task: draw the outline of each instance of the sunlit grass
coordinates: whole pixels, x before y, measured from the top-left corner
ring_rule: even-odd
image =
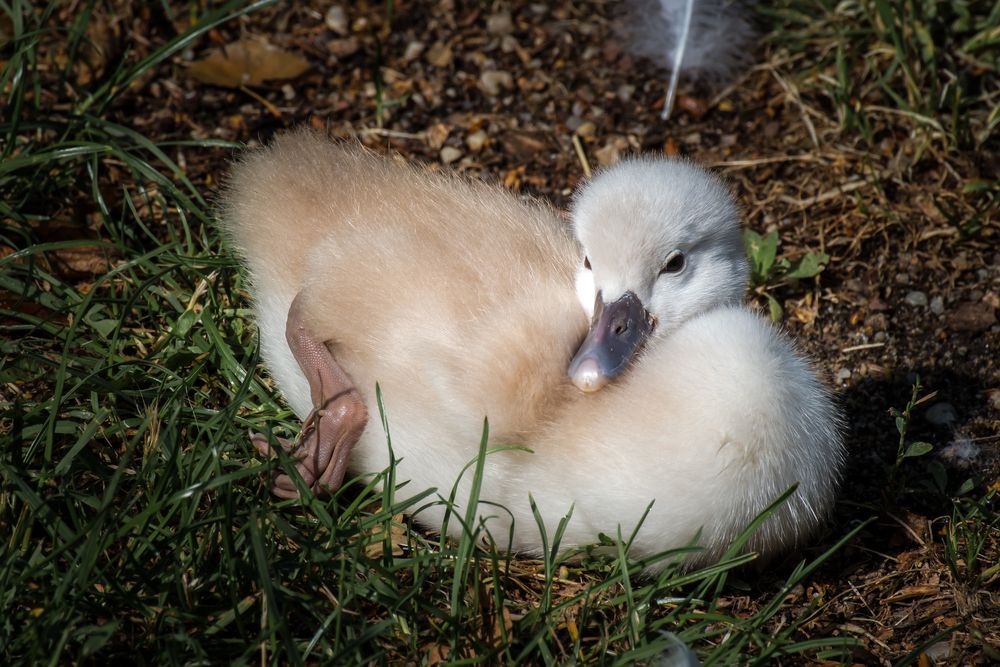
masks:
[[[853,134],[872,147],[885,136],[878,131],[886,126],[900,126],[921,137],[925,149],[935,146],[950,149],[978,149],[995,137],[1000,123],[1000,92],[994,87],[1000,66],[1000,6],[984,0],[860,0],[856,2],[836,2],[832,0],[792,0],[774,5],[762,4],[760,11],[769,19],[782,25],[769,38],[799,61],[797,86],[828,98],[845,134]]]

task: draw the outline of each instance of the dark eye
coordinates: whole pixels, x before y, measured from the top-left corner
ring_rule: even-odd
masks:
[[[591,268],[591,265],[588,257],[584,257],[584,268],[588,270],[592,269]]]
[[[686,262],[685,257],[683,253],[677,252],[671,256],[661,270],[660,274],[669,273],[678,273],[684,269]]]

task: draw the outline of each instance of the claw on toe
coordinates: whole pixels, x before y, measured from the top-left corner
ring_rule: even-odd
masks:
[[[262,433],[257,433],[250,431],[249,435],[251,442],[260,454],[265,457],[271,457],[274,453],[270,439]],[[294,453],[298,454],[297,458],[302,459],[302,454],[296,451],[297,445],[295,441],[279,437],[274,437],[274,441],[278,443],[286,453],[290,454]]]
[[[261,433],[256,433],[251,430],[249,436],[251,443],[262,456],[268,457],[272,454],[270,443],[267,437]]]
[[[350,452],[359,439],[367,421],[367,409],[352,380],[336,362],[324,338],[314,335],[306,325],[301,294],[292,301],[286,323],[286,341],[309,385],[314,408],[304,420],[298,438],[293,441],[250,432],[251,443],[262,456],[271,457],[275,452],[271,442],[277,442],[292,458],[296,472],[300,474],[305,484],[318,493],[336,491],[342,485]],[[296,498],[300,494],[289,472],[278,472],[272,480],[272,493],[285,498]]]

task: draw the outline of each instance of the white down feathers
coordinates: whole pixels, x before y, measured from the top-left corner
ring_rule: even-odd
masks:
[[[517,551],[539,553],[542,544],[528,496],[534,497],[549,536],[572,507],[563,547],[592,544],[600,533],[629,535],[650,503],[651,508],[632,545],[633,556],[647,556],[687,545],[698,535],[703,551],[688,564],[717,558],[739,532],[782,492],[797,483],[799,489],[756,534],[749,546],[767,555],[800,542],[830,510],[844,457],[837,412],[825,388],[779,329],[739,303],[746,277],[735,206],[719,180],[693,165],[662,160],[628,161],[599,174],[578,196],[574,212],[575,241],[549,207],[521,200],[503,189],[398,164],[308,132],[288,133],[237,164],[224,198],[223,225],[249,271],[265,364],[300,417],[310,411],[308,388],[284,341],[284,319],[293,296],[302,291],[310,320],[358,386],[373,417],[350,459],[351,474],[377,473],[389,465],[389,452],[377,416],[375,384],[381,385],[404,499],[432,487],[445,497],[478,448],[483,416],[489,417],[493,444],[522,444],[533,451],[502,451],[487,456],[480,511],[497,543]],[[597,289],[640,288],[662,324],[635,364],[621,378],[596,394],[581,394],[568,381],[565,367],[588,327],[573,277],[589,252]],[[665,248],[685,247],[692,261],[678,281],[658,282],[655,271]],[[441,529],[444,506],[427,506],[414,518],[432,529]],[[469,497],[468,473],[457,487],[459,503]],[[447,530],[457,536],[461,526],[453,520]]]

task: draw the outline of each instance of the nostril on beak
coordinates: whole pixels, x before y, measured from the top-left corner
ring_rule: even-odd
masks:
[[[627,321],[619,321],[614,327],[613,331],[616,336],[621,336],[625,334],[628,330],[628,326]]]

